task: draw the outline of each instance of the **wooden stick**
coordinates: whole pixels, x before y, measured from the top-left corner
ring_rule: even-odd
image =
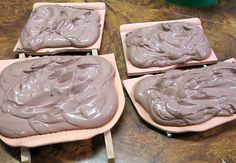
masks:
[[[110,162],[115,162],[115,156],[113,144],[112,138],[110,130],[106,132],[105,131],[104,136],[106,148],[106,150],[108,161],[108,162],[112,163]]]
[[[21,156],[21,162],[24,163],[30,163],[31,161],[31,157],[29,149],[24,147],[22,147],[20,148]],[[20,53],[19,55],[19,59],[22,60],[24,60],[26,57],[24,53]]]
[[[96,49],[93,49],[92,51],[92,55],[98,55],[98,53]]]
[[[106,150],[108,161],[109,163],[114,162],[115,158],[113,143],[111,134],[110,130],[106,132],[105,131],[104,136]],[[27,148],[21,147],[21,162],[28,163],[30,163],[31,162],[31,158],[29,149]],[[24,53],[20,53],[19,55],[19,59],[22,60],[24,60],[26,57]],[[92,51],[92,55],[96,55],[97,57],[98,53],[96,49],[95,49],[93,50]],[[89,53],[86,54],[89,55]]]
[[[25,54],[24,53],[20,53],[19,55],[19,59],[22,60],[26,58]]]
[[[24,163],[31,163],[31,157],[29,148],[21,147],[21,162]]]
[[[105,131],[104,135],[106,150],[108,161],[110,163],[115,162],[115,156],[114,151],[113,142],[110,130],[106,132]],[[97,56],[98,54],[98,53],[96,49],[93,49],[92,51],[92,55]]]

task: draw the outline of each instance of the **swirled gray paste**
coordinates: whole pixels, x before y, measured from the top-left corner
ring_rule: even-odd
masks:
[[[163,74],[147,77],[138,82],[135,88],[135,98],[150,115],[155,122],[162,125],[171,126],[188,126],[202,123],[211,119],[216,116],[229,116],[236,113],[236,65],[232,63],[222,63],[224,62],[204,68],[194,69],[189,71],[175,70],[170,70]]]
[[[97,128],[107,123],[112,118],[116,111],[117,105],[117,95],[113,83],[115,72],[111,64],[104,59],[94,56],[73,57],[71,56],[52,56],[13,63],[3,70],[0,77],[0,134],[9,137],[22,137],[39,134],[43,134],[57,132],[67,130],[82,129]]]
[[[207,58],[211,53],[211,49],[208,41],[202,29],[198,26],[194,24],[186,23],[174,22],[172,23],[165,23],[159,24],[152,26],[138,29],[131,32],[126,35],[127,52],[127,56],[130,61],[134,66],[142,68],[151,67],[160,67],[186,63],[191,60],[202,60]]]
[[[23,30],[22,30],[20,39],[22,51],[36,51],[43,48],[52,48],[73,46],[74,47],[86,47],[90,46],[95,43],[99,36],[100,31],[99,29],[100,23],[99,25],[100,18],[98,13],[94,10],[74,8],[73,7],[56,5],[44,5],[35,9],[32,13]]]

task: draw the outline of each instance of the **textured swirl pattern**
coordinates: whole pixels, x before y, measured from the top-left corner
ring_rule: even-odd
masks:
[[[44,5],[35,9],[32,13],[23,30],[21,34],[20,40],[22,48],[21,51],[36,51],[43,48],[48,48],[52,47],[52,48],[73,46],[74,47],[86,47],[90,46],[95,43],[99,36],[100,31],[99,28],[99,24],[100,18],[97,12],[93,10],[84,9],[80,9],[71,7],[55,5]]]
[[[13,63],[3,70],[0,77],[0,134],[9,137],[21,137],[39,134],[43,134],[62,131],[66,130],[94,128],[99,127],[105,124],[112,118],[116,111],[117,105],[117,95],[114,86],[113,80],[115,72],[111,64],[104,59],[94,56],[75,57],[67,56],[55,56],[51,57],[46,57]]]
[[[158,124],[169,126],[185,126],[203,123],[203,122],[207,121],[216,116],[229,116],[236,113],[236,65],[232,63],[222,63],[224,62],[204,68],[196,69],[188,71],[175,70],[171,70],[162,75],[159,75],[147,77],[138,82],[135,88],[135,98]]]
[[[158,66],[160,67],[186,63],[191,60],[202,60],[207,58],[211,53],[211,49],[207,39],[202,29],[198,26],[193,24],[187,23],[162,23],[164,24],[159,24],[149,27],[141,28],[131,32],[127,34],[126,40],[127,48],[127,56],[132,64],[137,67],[143,68],[148,67],[154,67]]]

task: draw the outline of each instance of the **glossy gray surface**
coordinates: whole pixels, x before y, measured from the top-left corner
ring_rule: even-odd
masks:
[[[95,43],[99,36],[100,31],[99,30],[99,24],[100,18],[98,13],[94,10],[74,8],[73,7],[54,5],[44,5],[35,9],[32,13],[23,30],[22,30],[20,39],[22,47],[21,51],[36,51],[43,48],[54,47],[52,48],[61,47],[66,47],[70,46],[77,47],[87,47]]]
[[[39,134],[44,134],[66,130],[92,128],[99,127],[107,123],[113,116],[117,107],[117,97],[113,82],[115,72],[111,64],[104,59],[94,56],[73,57],[71,56],[55,56],[51,57],[46,57],[13,63],[3,70],[0,77],[0,134],[9,137],[21,137]]]
[[[206,67],[187,71],[177,70],[170,70],[161,75],[146,77],[137,83],[135,87],[135,98],[147,111],[153,119],[155,121],[159,124],[171,126],[185,126],[197,124],[204,122],[216,116],[228,116],[236,113],[236,65],[232,63],[219,62],[218,64]]]
[[[167,23],[159,24],[149,27],[141,28],[133,31],[127,34],[126,42],[127,44],[127,55],[131,63],[137,67],[145,68],[146,67],[153,67],[158,66],[160,67],[184,63],[191,60],[202,60],[207,58],[211,53],[211,49],[207,39],[202,29],[198,25],[187,23],[171,22],[173,23]]]

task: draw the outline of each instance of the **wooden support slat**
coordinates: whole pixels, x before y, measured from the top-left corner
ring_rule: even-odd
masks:
[[[22,60],[26,58],[25,54],[24,53],[20,53],[19,55],[19,59]]]
[[[29,148],[22,147],[20,148],[21,158],[21,162],[24,163],[31,163],[31,157]],[[24,53],[20,53],[19,55],[19,59],[22,60],[24,60],[26,57]]]
[[[105,131],[104,136],[106,150],[108,161],[110,163],[116,162],[115,161],[115,155],[114,151],[113,142],[110,130],[106,132]],[[97,50],[95,49],[92,50],[92,55],[97,56],[98,54]]]
[[[92,51],[92,55],[98,55],[98,53],[96,49],[93,49]]]
[[[21,147],[21,162],[24,163],[31,163],[31,157],[29,148]]]
[[[115,161],[115,156],[113,144],[112,138],[110,130],[106,132],[105,131],[104,136],[106,150],[108,161],[110,163],[116,162]],[[21,162],[26,163],[30,163],[31,161],[31,157],[30,152],[28,148],[21,147]],[[19,59],[22,60],[26,58],[26,57],[24,53],[20,53],[19,55]],[[92,55],[96,55],[97,57],[98,53],[96,49],[95,49],[93,50],[92,51]],[[91,53],[87,53],[88,56]]]
[[[112,138],[110,130],[106,132],[105,131],[104,135],[106,150],[108,161],[110,163],[115,162],[115,156],[113,144]]]

